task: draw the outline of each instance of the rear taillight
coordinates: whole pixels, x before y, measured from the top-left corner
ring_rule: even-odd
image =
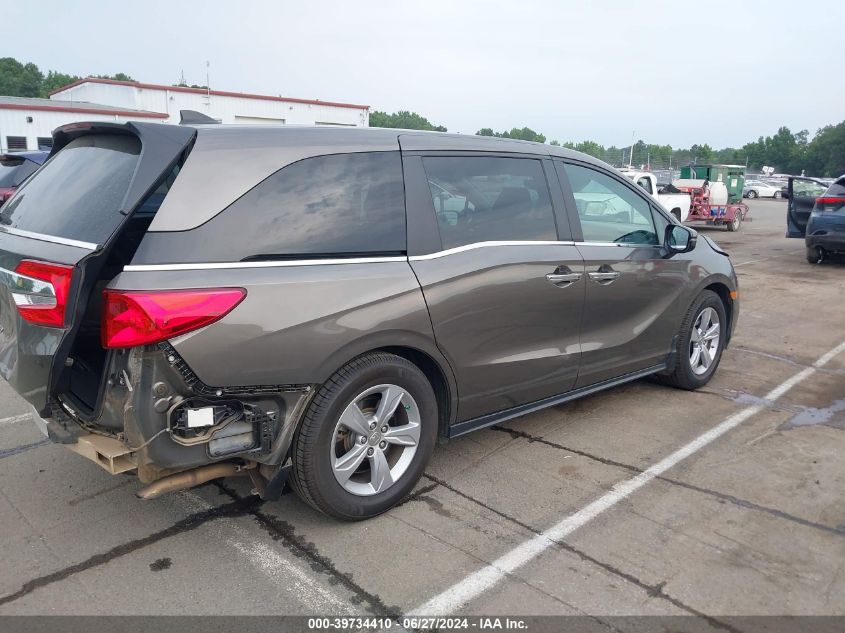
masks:
[[[200,328],[219,320],[240,303],[246,295],[246,290],[239,288],[169,290],[163,291],[131,291],[105,290],[103,303],[102,342],[104,348],[124,348],[156,343]]]
[[[845,197],[841,196],[827,196],[825,197],[820,197],[815,200],[817,205],[830,206],[836,207],[845,204]]]
[[[12,289],[12,295],[21,317],[27,321],[41,325],[60,328],[65,326],[65,314],[73,273],[73,267],[60,264],[31,260],[22,260],[14,270],[21,276],[15,280],[16,287]]]

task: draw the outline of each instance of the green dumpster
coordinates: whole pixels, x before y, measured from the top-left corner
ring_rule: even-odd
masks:
[[[729,204],[741,202],[742,198],[746,168],[742,165],[710,164],[687,165],[681,168],[681,178],[688,179],[706,179],[712,182],[723,182],[727,188]]]

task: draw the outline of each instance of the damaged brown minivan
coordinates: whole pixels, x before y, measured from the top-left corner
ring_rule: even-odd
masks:
[[[58,128],[48,163],[0,209],[0,374],[31,404],[44,434],[114,473],[135,471],[144,486],[137,495],[148,499],[220,477],[247,475],[262,498],[275,499],[288,483],[308,504],[336,518],[363,519],[385,511],[405,497],[419,479],[439,437],[448,438],[652,374],[676,388],[695,389],[711,380],[738,317],[737,281],[729,259],[712,241],[681,225],[638,188],[603,162],[563,148],[503,139],[361,128],[83,123]]]

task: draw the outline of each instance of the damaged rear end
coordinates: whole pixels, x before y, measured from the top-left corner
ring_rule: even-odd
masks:
[[[286,455],[294,425],[286,423],[304,408],[312,388],[301,385],[276,385],[227,388],[205,385],[170,344],[223,318],[243,302],[248,290],[236,284],[137,288],[120,284],[120,273],[132,260],[162,202],[176,182],[195,141],[196,128],[132,123],[124,124],[73,124],[56,130],[51,159],[0,210],[0,373],[32,406],[43,432],[112,473],[134,471],[148,485],[138,496],[148,498],[223,476],[249,473],[262,496],[276,496],[284,484]]]

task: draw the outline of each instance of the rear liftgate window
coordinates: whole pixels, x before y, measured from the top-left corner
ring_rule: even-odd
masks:
[[[177,234],[181,244],[196,243],[198,251],[186,246],[182,252],[195,252],[206,261],[232,261],[402,254],[406,249],[404,193],[399,152],[369,152],[328,155],[305,159],[284,167],[251,190],[207,223],[195,229]]]
[[[136,137],[125,135],[85,135],[73,140],[44,166],[38,176],[28,181],[13,200],[0,210],[0,224],[10,227],[37,233],[100,244],[105,243],[124,218],[120,209],[139,158],[140,142]]]

